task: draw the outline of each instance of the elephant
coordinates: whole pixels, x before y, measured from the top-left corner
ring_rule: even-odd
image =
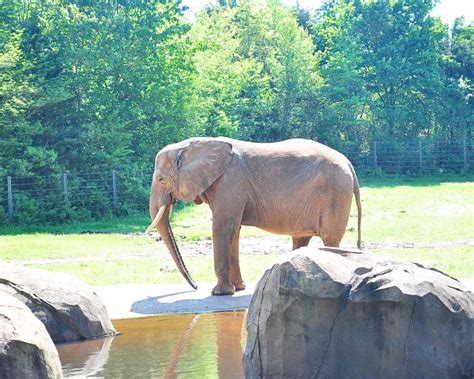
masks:
[[[325,246],[338,247],[345,233],[354,193],[358,212],[358,247],[361,247],[361,224],[362,212],[358,180],[353,166],[344,155],[323,144],[308,139],[292,139],[280,142],[266,143],[247,142],[224,137],[194,137],[164,147],[156,156],[149,205],[152,222],[145,233],[149,233],[156,227],[180,272],[193,288],[197,288],[183,261],[170,226],[170,215],[173,204],[179,199],[185,202],[206,203],[211,208],[214,261],[217,284],[212,291],[212,295],[228,295],[245,288],[239,265],[239,233],[242,225],[255,226],[269,232],[292,236],[293,250],[308,245],[312,236],[320,236]]]

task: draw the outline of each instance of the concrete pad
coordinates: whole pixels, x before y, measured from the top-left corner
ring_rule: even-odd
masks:
[[[94,290],[105,303],[111,319],[118,319],[142,317],[169,314],[202,313],[225,311],[244,310],[248,308],[255,284],[248,285],[246,290],[237,292],[231,296],[212,296],[211,291],[215,283],[209,284],[199,284],[198,290],[194,290],[187,284],[145,285],[129,285],[95,286]]]

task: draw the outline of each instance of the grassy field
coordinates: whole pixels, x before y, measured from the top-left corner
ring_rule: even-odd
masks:
[[[419,179],[362,180],[363,228],[363,239],[369,249],[377,254],[383,254],[397,260],[422,261],[457,277],[474,277],[474,183],[466,180]],[[52,227],[11,228],[0,230],[0,260],[10,261],[54,271],[65,271],[80,277],[90,284],[147,283],[170,283],[183,281],[162,243],[157,243],[154,237],[140,235],[150,221],[146,216]],[[173,229],[179,242],[211,239],[211,215],[207,205],[187,207],[173,215]],[[280,258],[281,254],[241,255],[243,275],[248,282],[257,280],[266,268]],[[212,255],[192,255],[184,258],[192,275],[197,282],[214,282]],[[342,246],[355,247],[356,237],[356,214],[354,206]],[[254,228],[243,227],[242,236],[269,234]],[[285,239],[283,253],[289,250],[288,237],[277,236]]]

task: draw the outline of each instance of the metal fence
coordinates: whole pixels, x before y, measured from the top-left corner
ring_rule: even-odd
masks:
[[[27,225],[37,223],[47,223],[52,224],[73,221],[94,220],[115,216],[146,212],[148,208],[148,199],[152,176],[152,172],[127,172],[127,170],[111,170],[106,172],[85,172],[73,173],[67,172],[62,174],[45,176],[37,175],[25,177],[15,176],[9,176],[2,180],[3,185],[0,189],[0,225],[11,224]]]
[[[428,175],[448,173],[457,174],[463,174],[473,170],[472,159],[473,145],[464,140],[450,143],[425,140],[414,140],[416,141],[402,142],[372,141],[363,146],[357,145],[353,143],[342,144],[338,146],[338,150],[345,154],[353,163],[358,170],[364,172],[372,170],[390,175]]]
[[[125,168],[103,172],[67,172],[62,174],[46,176],[34,175],[26,177],[12,176],[0,178],[0,225],[17,224],[23,225],[38,223],[62,223],[75,220],[80,221],[147,212],[149,191],[153,172],[132,172]],[[351,143],[345,143],[334,147],[346,155],[353,163],[360,177],[367,175],[408,175],[417,176],[447,174],[473,174],[473,146],[465,141],[446,143],[419,140],[407,142],[385,142],[373,141],[364,145]]]

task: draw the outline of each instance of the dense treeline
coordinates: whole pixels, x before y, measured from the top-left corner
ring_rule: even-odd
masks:
[[[425,136],[456,140],[470,138],[469,126],[473,121],[473,25],[466,26],[458,19],[451,30],[439,20],[429,16],[434,2],[425,0],[327,1],[313,16],[302,9],[287,9],[275,1],[223,2],[202,12],[192,24],[182,18],[183,10],[177,2],[145,0],[94,1],[13,0],[2,3],[0,18],[0,114],[1,136],[0,175],[48,174],[66,169],[83,171],[127,165],[149,165],[154,153],[164,144],[193,135],[226,135],[259,141],[273,141],[295,136],[308,137],[337,145],[341,140],[362,143],[370,138],[404,139]]]
[[[472,140],[474,60],[474,25],[467,25],[459,18],[451,29],[430,15],[434,0],[326,0],[317,12],[285,7],[275,0],[219,1],[216,6],[206,8],[191,23],[183,16],[184,10],[179,2],[162,0],[9,0],[0,2],[0,178],[10,175],[25,177],[69,172],[92,172],[117,168],[135,171],[152,169],[154,153],[166,144],[194,135],[224,135],[256,141],[273,141],[291,137],[313,138],[337,147],[349,143],[362,151],[368,151],[367,145],[370,140],[406,140],[425,137],[443,141]]]

